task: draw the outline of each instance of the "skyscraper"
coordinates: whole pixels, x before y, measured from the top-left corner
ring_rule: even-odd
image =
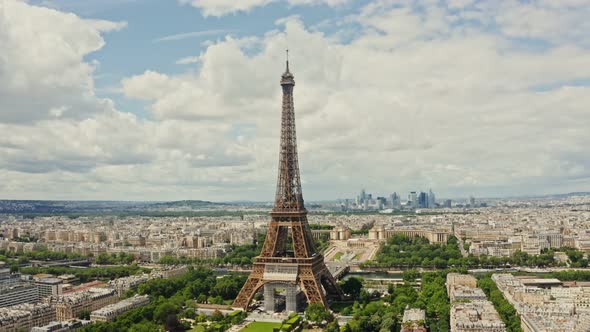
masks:
[[[401,200],[399,195],[395,192],[391,195],[390,201],[391,199],[391,206],[389,206],[393,209],[400,209],[401,207]]]
[[[411,207],[415,207],[414,208],[418,206],[418,202],[417,195],[415,191],[410,192],[410,193],[408,197],[408,201],[409,201]]]
[[[435,208],[436,206],[436,202],[435,195],[432,191],[432,189],[430,189],[428,195],[428,208]]]
[[[427,208],[428,206],[428,195],[424,192],[420,192],[418,199],[418,207],[421,208]]]

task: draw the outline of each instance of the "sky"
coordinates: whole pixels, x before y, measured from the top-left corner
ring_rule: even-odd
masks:
[[[308,201],[355,197],[361,188],[381,195],[431,189],[440,197],[494,197],[590,191],[590,0],[438,0],[239,0],[0,0],[0,199],[161,200],[199,199],[220,201],[239,200],[271,201],[274,196],[278,159],[281,101],[280,77],[285,68],[285,49],[289,49],[290,67],[296,82],[294,95],[303,194]]]

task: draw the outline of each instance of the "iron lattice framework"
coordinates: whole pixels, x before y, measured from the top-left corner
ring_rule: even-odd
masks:
[[[290,271],[297,270],[296,276],[291,282],[299,286],[306,296],[308,303],[321,303],[327,306],[327,296],[342,298],[342,293],[335,280],[324,263],[323,255],[316,251],[311,232],[307,219],[307,211],[304,206],[298,162],[294,106],[293,99],[294,77],[289,70],[289,64],[287,60],[286,72],[282,75],[281,84],[283,90],[280,151],[277,187],[275,198],[274,207],[270,213],[271,219],[261,253],[255,260],[252,272],[232,305],[236,308],[247,309],[255,293],[266,283],[286,282],[279,274],[264,272],[281,270]]]

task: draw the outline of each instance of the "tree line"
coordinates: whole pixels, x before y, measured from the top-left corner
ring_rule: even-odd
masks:
[[[33,275],[43,273],[56,275],[71,274],[76,276],[82,283],[95,280],[101,280],[105,281],[137,274],[144,272],[150,272],[150,269],[142,268],[135,264],[131,265],[125,266],[94,267],[86,268],[54,267],[31,267],[21,268],[20,272],[24,274],[29,274]]]
[[[457,238],[451,235],[446,244],[431,244],[425,237],[409,237],[403,234],[395,234],[379,249],[375,260],[364,263],[360,267],[386,267],[409,268],[421,267],[442,269],[458,267],[469,268],[496,268],[514,266],[541,267],[564,266],[555,260],[554,255],[557,249],[544,249],[540,255],[530,255],[525,252],[517,251],[509,257],[500,257],[483,255],[479,256],[470,255],[464,258],[461,254]],[[583,252],[570,248],[559,248],[567,254],[572,267],[588,267],[588,260],[583,257]]]
[[[503,295],[489,275],[477,281],[477,286],[483,290],[487,297],[493,304],[502,320],[505,324],[508,332],[522,332],[520,316],[517,313],[515,308],[505,299]]]

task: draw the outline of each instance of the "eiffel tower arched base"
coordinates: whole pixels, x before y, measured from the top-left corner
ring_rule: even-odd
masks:
[[[288,259],[276,257],[270,258],[257,257],[251,273],[234,302],[232,307],[239,309],[248,310],[254,296],[265,284],[281,282],[299,286],[304,294],[308,303],[321,303],[327,307],[329,298],[342,299],[342,293],[339,287],[324,263],[322,254],[308,259]],[[290,268],[297,271],[295,276],[290,275],[283,277],[277,273],[273,274],[268,272],[269,266],[283,268],[287,270]],[[290,263],[284,260],[300,261]],[[300,303],[297,307],[301,308]],[[301,262],[307,260],[309,262]]]

